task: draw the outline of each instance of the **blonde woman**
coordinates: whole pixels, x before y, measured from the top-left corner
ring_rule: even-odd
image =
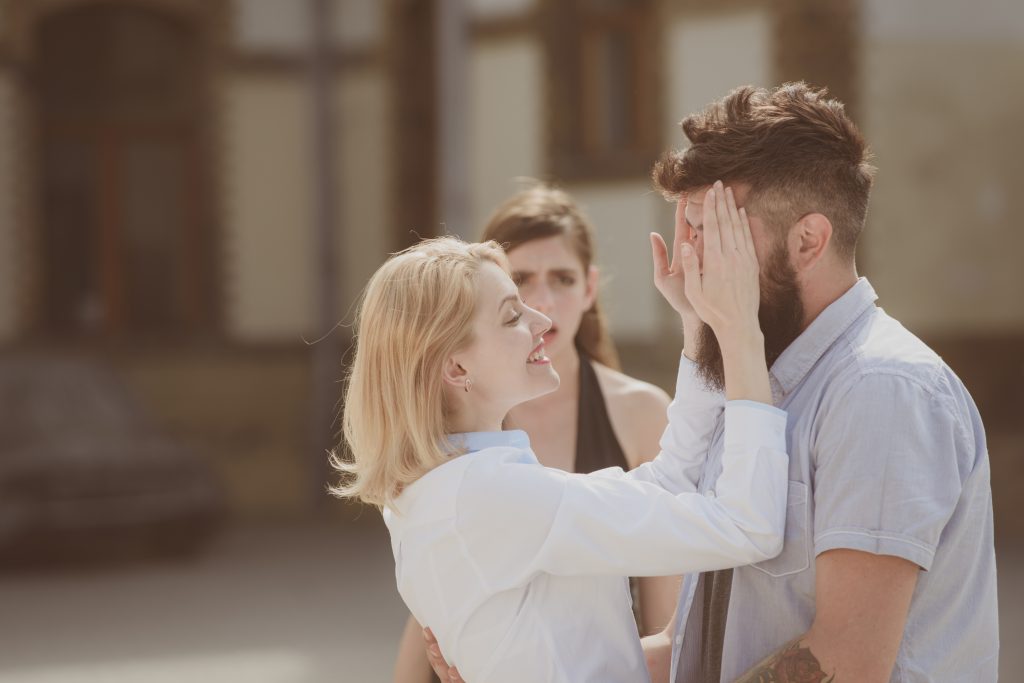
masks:
[[[450,238],[428,241],[394,256],[371,279],[361,308],[358,343],[347,393],[343,431],[354,461],[336,463],[349,477],[335,492],[381,506],[392,538],[399,591],[414,617],[433,631],[442,650],[468,681],[574,681],[647,680],[646,665],[629,604],[626,575],[657,576],[726,567],[769,559],[780,551],[786,498],[785,413],[772,407],[762,336],[758,324],[758,271],[748,223],[724,192],[718,201],[705,203],[703,275],[692,250],[677,233],[672,268],[663,241],[652,235],[656,286],[684,319],[684,347],[692,350],[695,315],[708,324],[720,339],[726,368],[726,403],[701,387],[690,359],[682,358],[677,389],[658,457],[626,474],[617,467],[582,476],[540,466],[524,431],[501,431],[511,408],[558,388],[559,379],[545,353],[543,336],[552,322],[521,300],[502,253],[495,243],[469,245]],[[724,409],[726,455],[716,499],[694,492],[715,419]]]
[[[545,351],[560,379],[558,390],[511,408],[504,424],[505,429],[521,429],[529,435],[532,450],[541,464],[572,472],[587,473],[611,466],[629,470],[653,458],[658,453],[658,441],[666,425],[665,413],[670,398],[659,388],[620,372],[618,358],[598,297],[598,270],[595,264],[595,237],[592,225],[567,192],[540,184],[517,193],[498,206],[483,231],[482,240],[498,242],[506,252],[514,281],[525,304],[551,319],[551,327],[544,335]],[[672,616],[679,588],[679,577],[661,576],[630,580],[634,614],[641,637],[662,631]],[[426,683],[433,678],[420,625],[410,617],[402,636],[394,672],[394,683]]]

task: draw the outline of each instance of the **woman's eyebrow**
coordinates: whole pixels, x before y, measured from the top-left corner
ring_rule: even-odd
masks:
[[[499,312],[504,305],[509,302],[514,303],[518,301],[518,295],[510,294],[501,300],[498,308]]]

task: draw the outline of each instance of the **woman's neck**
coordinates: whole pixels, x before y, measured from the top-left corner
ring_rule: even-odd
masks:
[[[487,432],[502,431],[502,419],[487,418],[479,416],[469,415],[454,415],[449,424],[450,433]]]

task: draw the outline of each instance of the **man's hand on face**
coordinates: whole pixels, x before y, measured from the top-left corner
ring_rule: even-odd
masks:
[[[428,660],[434,672],[442,682],[449,683],[465,683],[461,677],[456,667],[449,667],[441,652],[436,639],[430,628],[424,628],[423,632]]]

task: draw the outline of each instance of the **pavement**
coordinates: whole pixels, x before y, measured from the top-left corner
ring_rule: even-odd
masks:
[[[368,510],[359,520],[229,527],[205,556],[192,561],[145,563],[99,568],[0,575],[0,683],[160,683],[244,681],[250,683],[390,682],[392,661],[406,615],[394,587],[393,566],[386,532],[376,513]],[[999,548],[1002,680],[1018,681],[1024,666],[1024,547]]]

